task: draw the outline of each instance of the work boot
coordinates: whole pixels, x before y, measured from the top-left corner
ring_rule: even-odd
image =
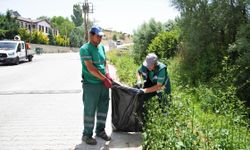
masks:
[[[96,135],[106,141],[110,141],[111,139],[111,137],[107,135],[105,131],[103,131],[101,132],[96,134]]]
[[[85,141],[87,143],[85,144],[92,145],[96,145],[97,143],[97,142],[94,138],[90,137],[87,136],[83,134],[82,137],[82,141]]]

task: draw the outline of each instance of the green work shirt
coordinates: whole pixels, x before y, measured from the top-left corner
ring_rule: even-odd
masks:
[[[92,44],[92,43],[89,42],[85,44],[80,48],[80,54],[82,66],[82,75],[84,78],[84,82],[87,83],[99,83],[103,82],[98,78],[96,77],[91,73],[90,73],[86,66],[86,65],[84,61],[92,61],[93,65],[104,75],[106,74],[105,65],[106,58],[104,46],[101,44],[100,43],[97,47]]]
[[[155,84],[158,83],[162,84],[163,85],[168,77],[166,66],[166,65],[162,64],[164,63],[158,62],[156,68],[153,70],[149,71],[146,67],[142,65],[138,70],[139,74],[141,74],[144,80],[146,80],[149,76],[150,81]]]

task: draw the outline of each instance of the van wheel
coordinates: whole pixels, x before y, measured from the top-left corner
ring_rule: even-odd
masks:
[[[20,61],[19,62],[19,57],[16,57],[15,65],[18,65]]]

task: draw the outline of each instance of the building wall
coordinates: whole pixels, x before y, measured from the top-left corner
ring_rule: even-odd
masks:
[[[49,34],[49,29],[51,28],[50,24],[49,24],[45,21],[40,21],[42,22],[38,22],[36,25],[38,30],[42,32],[47,35]]]
[[[52,29],[52,33],[55,35],[59,35],[59,31],[56,29],[51,28],[51,26],[47,21],[43,20],[39,22],[33,22],[20,19],[16,19],[18,20],[20,25],[22,28],[26,28],[29,31],[33,31],[37,30],[42,32],[46,35],[50,34],[49,33],[49,30]]]
[[[75,52],[79,52],[79,50],[80,48],[71,47],[55,46],[49,45],[37,44],[33,44],[31,43],[30,45],[32,50],[35,50],[35,48],[42,48],[44,53],[60,53]]]

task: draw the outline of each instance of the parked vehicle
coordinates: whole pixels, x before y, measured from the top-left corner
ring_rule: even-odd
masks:
[[[30,49],[30,45],[27,43],[26,43],[15,37],[14,40],[1,40],[0,43],[0,63],[9,64],[14,64],[18,65],[20,61],[32,61],[33,55],[34,54],[33,50]]]
[[[117,40],[116,43],[116,45],[122,45],[124,43],[120,40]]]

